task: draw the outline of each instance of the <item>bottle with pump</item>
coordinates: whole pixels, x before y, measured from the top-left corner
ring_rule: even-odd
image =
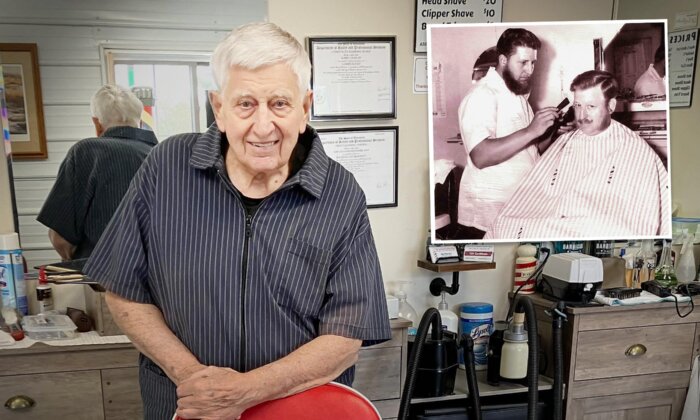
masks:
[[[513,316],[510,326],[504,333],[503,340],[504,341],[501,352],[500,376],[509,379],[522,379],[527,376],[528,356],[528,337],[524,327],[525,313],[520,313],[516,312]]]
[[[409,282],[403,281],[399,282],[399,290],[396,294],[396,296],[399,301],[398,316],[412,322],[412,325],[408,327],[408,336],[415,336],[417,332],[418,325],[420,320],[415,310],[407,301],[407,295],[404,289],[404,285]]]
[[[448,309],[448,305],[446,301],[446,292],[442,290],[442,300],[438,305],[438,309],[441,316],[443,330],[446,330],[451,332],[457,334],[458,332],[459,319],[455,313]]]
[[[643,240],[640,250],[635,254],[633,263],[634,271],[634,282],[633,286],[637,288],[641,287],[641,284],[647,281],[654,279],[654,272],[656,264],[656,254],[653,249],[653,240]]]
[[[671,253],[670,243],[664,240],[663,245],[662,254],[658,264],[655,270],[655,279],[662,287],[673,287],[677,286],[678,282],[675,269],[673,263]]]
[[[687,283],[693,281],[695,277],[695,261],[693,247],[693,243],[694,235],[689,234],[685,231],[683,237],[683,244],[680,253],[680,257],[677,268],[677,277],[680,282]]]

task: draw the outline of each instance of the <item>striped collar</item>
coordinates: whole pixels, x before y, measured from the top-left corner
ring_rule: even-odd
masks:
[[[157,143],[157,139],[153,131],[138,128],[129,126],[116,126],[107,129],[100,137],[136,140],[155,146]]]
[[[314,197],[320,198],[325,184],[329,166],[329,159],[325,152],[315,129],[307,125],[305,132],[300,135],[294,153],[298,153],[301,146],[311,147],[300,169],[290,178],[286,180],[283,186],[299,185]],[[216,124],[212,124],[206,132],[199,135],[192,148],[192,152],[189,162],[193,168],[204,170],[211,168],[218,169],[224,169],[224,162],[221,150],[221,144],[224,139]]]

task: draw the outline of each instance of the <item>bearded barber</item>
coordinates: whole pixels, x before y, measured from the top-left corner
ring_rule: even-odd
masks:
[[[459,191],[458,228],[455,239],[481,239],[521,181],[533,167],[539,156],[551,142],[538,140],[552,126],[560,112],[554,107],[543,108],[534,113],[528,101],[531,85],[531,80],[541,43],[533,33],[521,28],[509,28],[503,32],[497,43],[498,62],[496,68],[490,67],[487,73],[463,99],[458,110],[461,135],[468,157],[462,177]]]

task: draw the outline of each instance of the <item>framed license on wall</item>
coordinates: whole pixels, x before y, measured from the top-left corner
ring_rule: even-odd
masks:
[[[317,130],[327,155],[351,172],[365,193],[368,208],[385,207],[397,207],[398,157],[398,126],[385,127],[330,129]]]
[[[311,114],[311,120],[390,119],[396,118],[396,100],[395,37],[312,37],[308,39],[309,54],[312,64],[312,89],[314,93]]]

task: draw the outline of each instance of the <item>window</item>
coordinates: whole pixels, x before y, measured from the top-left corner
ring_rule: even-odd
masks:
[[[145,110],[150,116],[144,116],[144,122],[152,128],[159,140],[163,140],[171,135],[189,132],[201,132],[206,130],[206,115],[207,91],[216,89],[209,68],[209,55],[195,53],[162,53],[151,51],[138,51],[108,50],[106,54],[108,71],[108,79],[112,82],[127,88],[140,88],[136,95],[144,98]]]

